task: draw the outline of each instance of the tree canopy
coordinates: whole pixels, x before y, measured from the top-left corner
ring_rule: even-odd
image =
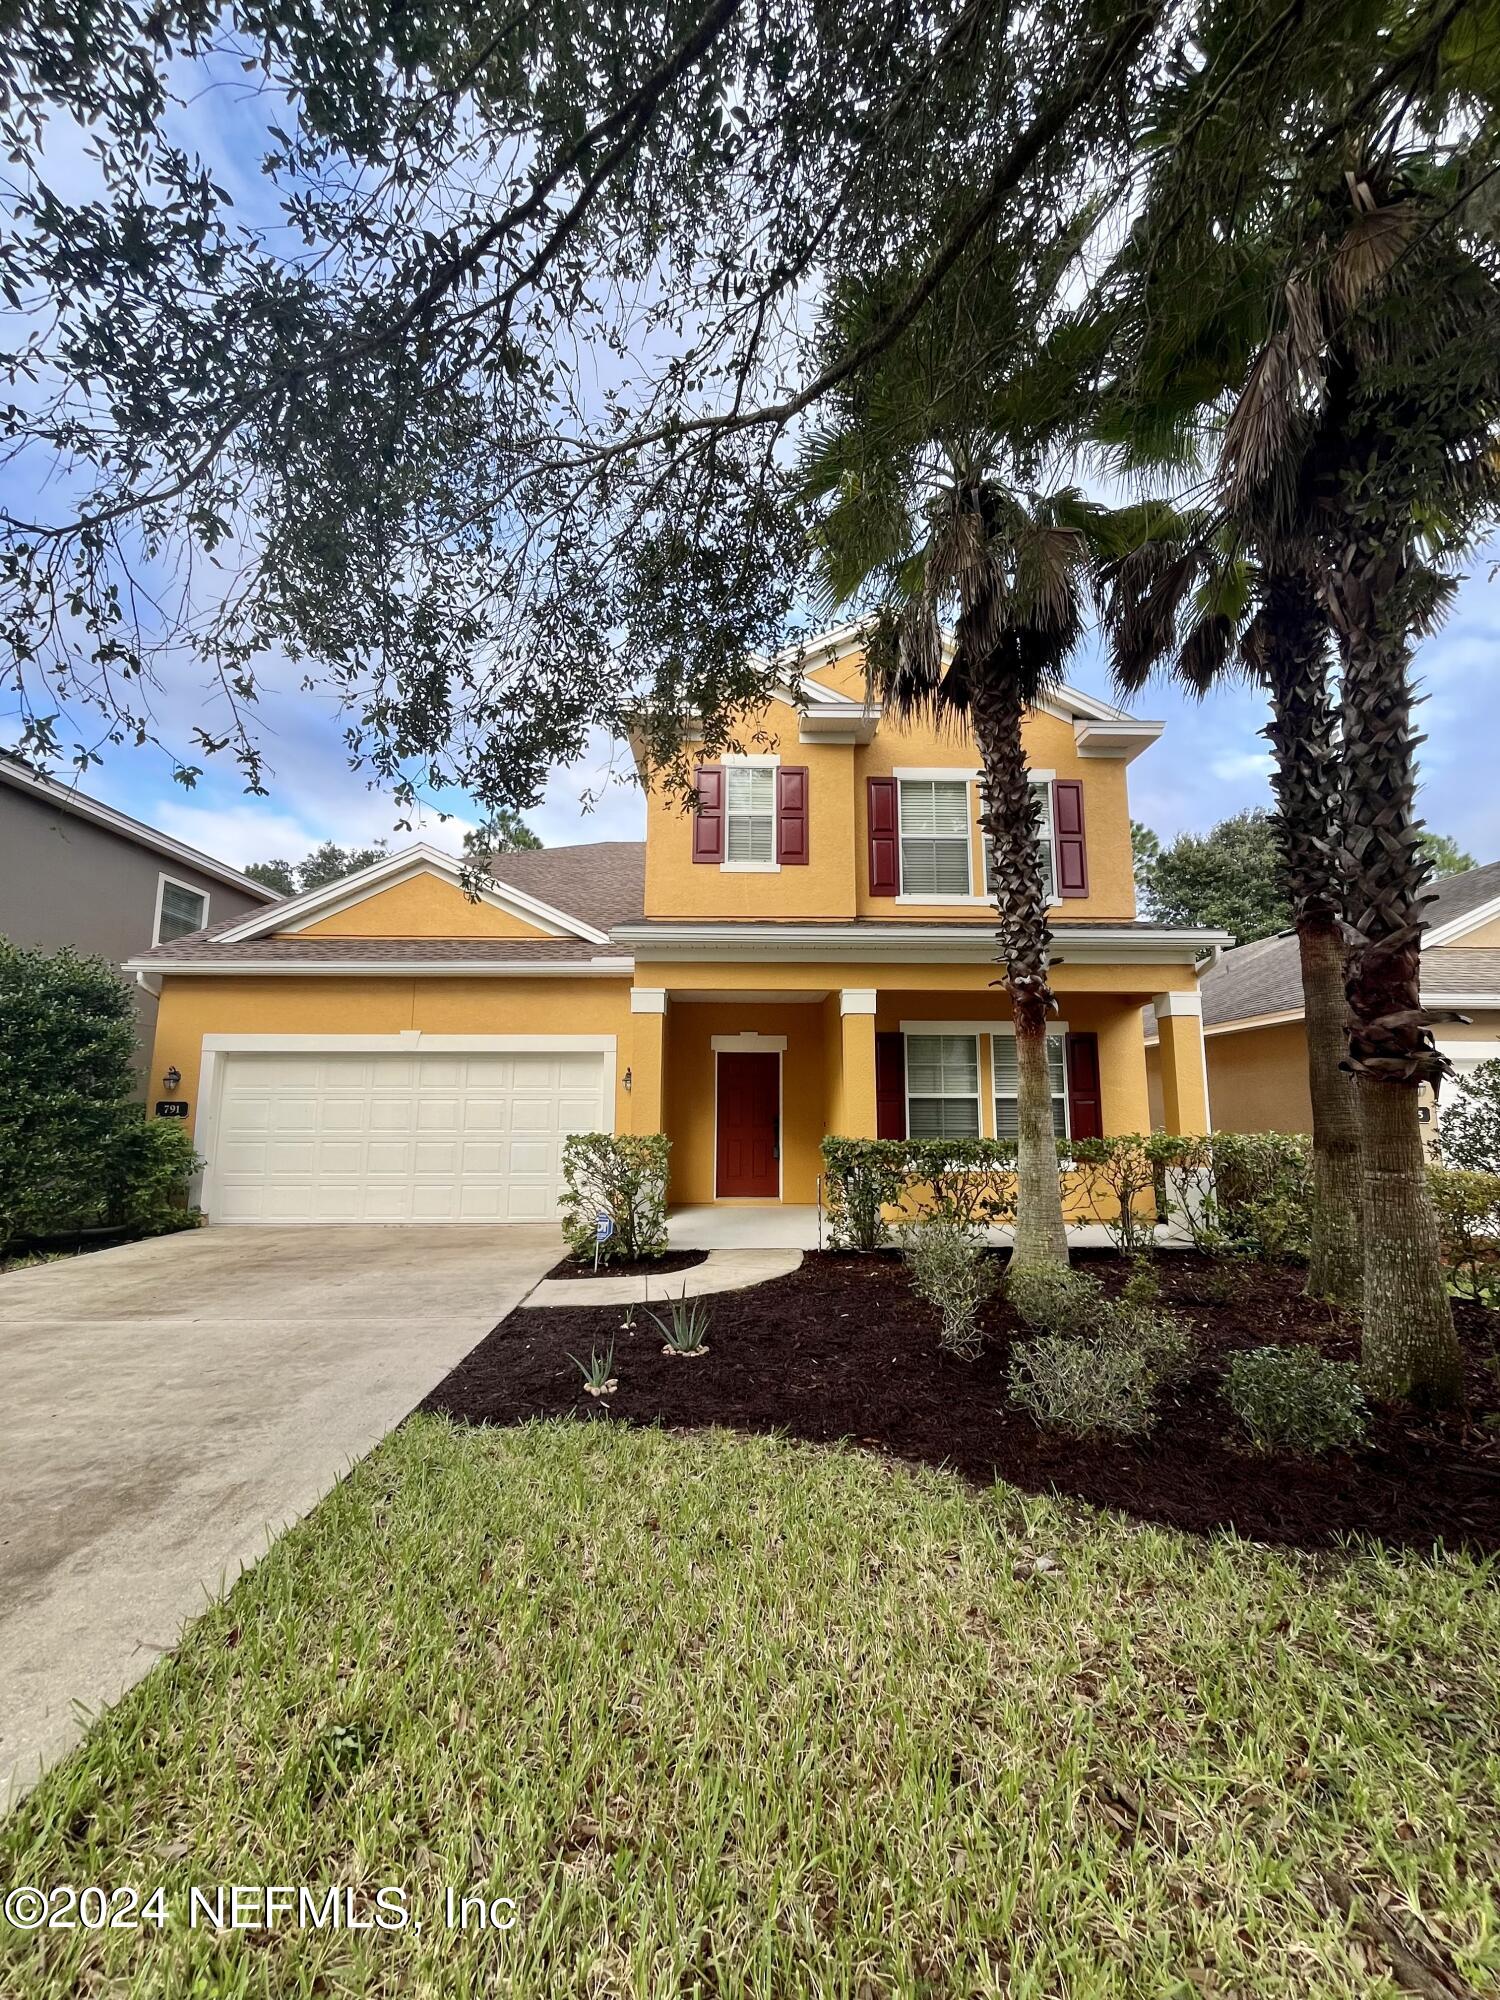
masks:
[[[362,848],[344,848],[329,839],[314,849],[298,864],[278,859],[249,863],[243,872],[252,879],[287,896],[304,893],[343,879],[373,865],[384,857],[387,850],[384,841]]]
[[[1262,808],[1250,808],[1220,822],[1204,835],[1184,833],[1152,854],[1143,851],[1145,842],[1136,840],[1137,882],[1144,894],[1147,916],[1181,926],[1206,926],[1231,931],[1237,943],[1246,943],[1289,928],[1291,908],[1279,885],[1279,855],[1274,815]]]

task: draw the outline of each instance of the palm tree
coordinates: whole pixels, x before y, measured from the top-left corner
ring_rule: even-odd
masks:
[[[1359,1113],[1346,1062],[1347,1047],[1342,906],[1337,857],[1339,790],[1334,707],[1329,676],[1329,625],[1314,572],[1285,547],[1272,544],[1271,559],[1255,563],[1245,554],[1248,537],[1220,514],[1157,507],[1141,510],[1134,548],[1101,572],[1104,626],[1117,682],[1126,693],[1137,692],[1155,669],[1168,662],[1183,685],[1200,697],[1228,674],[1247,675],[1267,691],[1281,869],[1298,941],[1313,1122],[1313,1182],[1308,1293],[1348,1307],[1361,1303],[1363,1279]]]
[[[953,448],[943,477],[921,505],[892,508],[895,480],[848,478],[841,440],[825,438],[810,482],[814,490],[837,494],[819,532],[830,596],[836,604],[855,598],[878,571],[884,580],[884,607],[872,633],[867,660],[874,690],[897,715],[967,720],[972,727],[983,775],[982,824],[988,847],[1001,963],[1010,997],[1018,1071],[1017,1201],[1012,1265],[1065,1264],[1068,1257],[1047,1055],[1047,1028],[1056,1006],[1049,975],[1050,946],[1035,788],[1030,781],[1021,732],[1025,715],[1060,684],[1081,631],[1094,549],[1090,529],[1102,514],[1073,491],[1022,497],[996,475],[979,452]],[[945,643],[941,616],[955,610],[951,641]]]

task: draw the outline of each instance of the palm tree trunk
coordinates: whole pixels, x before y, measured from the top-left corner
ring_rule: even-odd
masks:
[[[1018,1071],[1017,1196],[1012,1266],[1067,1264],[1068,1258],[1046,1048],[1047,1022],[1055,1006],[1049,978],[1050,941],[1037,830],[1038,804],[1026,765],[1021,736],[1022,710],[1015,667],[1000,651],[975,678],[970,693],[972,723],[984,773],[983,827],[991,848],[1000,955],[1011,997]]]
[[[1308,1293],[1353,1308],[1361,1303],[1363,1279],[1359,1108],[1352,1078],[1343,1066],[1347,1044],[1337,851],[1339,780],[1327,662],[1327,617],[1311,577],[1301,570],[1268,567],[1260,623],[1264,639],[1261,653],[1272,718],[1265,732],[1275,756],[1273,776],[1282,869],[1298,935],[1313,1132],[1313,1176]]]
[[[1349,1065],[1357,1080],[1363,1136],[1364,1276],[1362,1366],[1367,1388],[1377,1398],[1446,1406],[1462,1398],[1462,1365],[1440,1263],[1437,1233],[1421,1143],[1417,1093],[1424,1082],[1436,1088],[1446,1069],[1420,1002],[1420,954],[1424,885],[1430,870],[1417,844],[1408,639],[1412,565],[1398,524],[1356,528],[1328,571],[1328,598],[1343,651],[1346,905],[1353,923],[1346,984],[1350,1012]]]

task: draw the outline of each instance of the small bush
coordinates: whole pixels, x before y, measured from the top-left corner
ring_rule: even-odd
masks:
[[[1025,1324],[1038,1332],[1082,1339],[1094,1334],[1108,1306],[1099,1280],[1089,1273],[1064,1266],[1027,1266],[1008,1269],[1005,1287],[1007,1299]]]
[[[1074,1226],[1084,1226],[1100,1220],[1121,1254],[1132,1257],[1153,1243],[1157,1215],[1141,1206],[1142,1197],[1153,1196],[1167,1167],[1175,1161],[1180,1143],[1175,1137],[1156,1133],[1123,1135],[1073,1141],[1070,1150],[1078,1181],[1073,1205],[1083,1204]]]
[[[1308,1456],[1359,1444],[1366,1434],[1368,1411],[1352,1365],[1331,1360],[1308,1347],[1263,1347],[1234,1355],[1223,1387],[1226,1399],[1259,1451],[1285,1451]]]
[[[594,1257],[597,1216],[605,1212],[614,1224],[614,1234],[598,1248],[600,1263],[660,1256],[669,1248],[666,1215],[670,1142],[664,1134],[618,1135],[589,1133],[567,1136],[562,1148],[563,1188],[560,1205],[562,1231],[575,1256]]]
[[[1139,1251],[1132,1260],[1131,1273],[1121,1291],[1121,1301],[1133,1306],[1147,1306],[1157,1303],[1161,1296],[1160,1282],[1150,1255]]]
[[[1490,1059],[1477,1064],[1472,1071],[1445,1084],[1439,1108],[1437,1143],[1445,1167],[1491,1175],[1500,1174],[1500,1059]]]
[[[1428,1175],[1444,1259],[1450,1267],[1452,1291],[1458,1296],[1485,1302],[1497,1276],[1496,1261],[1500,1253],[1500,1174],[1432,1166]]]
[[[917,1294],[942,1314],[940,1342],[945,1350],[970,1361],[978,1356],[982,1343],[977,1324],[978,1311],[995,1287],[998,1276],[995,1260],[987,1254],[981,1235],[959,1215],[951,1212],[934,1214],[917,1223],[900,1226],[896,1232]]]
[[[1187,1234],[1194,1248],[1206,1255],[1238,1254],[1269,1262],[1307,1255],[1311,1169],[1309,1141],[1302,1133],[1226,1133],[1166,1141],[1159,1195],[1171,1221]]]
[[[188,1184],[200,1164],[184,1126],[171,1120],[138,1118],[123,1125],[111,1157],[108,1213],[138,1236],[152,1236],[196,1227],[202,1220],[200,1212],[188,1206]]]
[[[867,1140],[829,1137],[822,1142],[824,1204],[831,1248],[869,1251],[884,1247],[892,1237],[882,1212],[888,1208],[903,1208],[911,1221],[953,1215],[971,1228],[1005,1223],[1014,1217],[1016,1151],[1012,1140],[952,1139]]]
[[[1011,1401],[1042,1425],[1079,1437],[1099,1432],[1122,1437],[1142,1434],[1151,1428],[1156,1380],[1143,1353],[1127,1345],[1108,1343],[1101,1345],[1055,1336],[1047,1336],[1015,1347],[1009,1377]]]
[[[1100,1323],[1097,1339],[1105,1346],[1139,1352],[1157,1384],[1174,1383],[1190,1372],[1197,1354],[1187,1330],[1176,1316],[1155,1308],[1121,1302],[1109,1309]]]

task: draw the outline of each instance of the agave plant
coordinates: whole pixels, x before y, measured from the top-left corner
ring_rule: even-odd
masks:
[[[649,1316],[661,1331],[664,1339],[664,1352],[682,1357],[696,1356],[708,1353],[707,1338],[713,1316],[706,1300],[697,1297],[689,1303],[685,1288],[682,1297],[669,1302],[669,1316],[666,1321],[653,1311]]]

